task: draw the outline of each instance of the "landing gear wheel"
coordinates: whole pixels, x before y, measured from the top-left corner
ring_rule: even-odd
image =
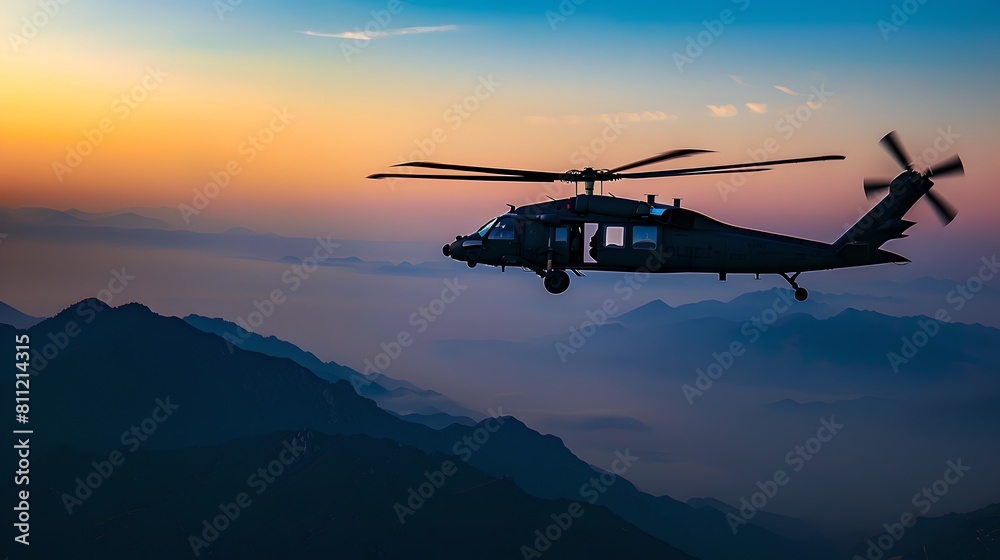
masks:
[[[568,289],[570,282],[569,276],[565,271],[559,270],[553,270],[546,273],[543,278],[544,287],[550,294],[560,294]]]
[[[779,273],[780,276],[786,280],[794,291],[794,296],[797,301],[805,301],[808,296],[808,292],[806,289],[799,286],[796,281],[797,278],[802,272],[797,272],[790,276],[785,273]]]

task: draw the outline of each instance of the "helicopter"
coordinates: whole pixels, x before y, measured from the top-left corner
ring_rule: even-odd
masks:
[[[476,231],[443,246],[442,254],[473,267],[479,264],[501,267],[516,266],[539,275],[548,293],[561,294],[570,286],[569,271],[582,278],[584,270],[632,273],[713,273],[725,282],[728,274],[777,274],[790,284],[797,301],[806,301],[809,292],[796,281],[802,272],[894,263],[907,263],[911,260],[880,247],[889,240],[906,237],[905,231],[915,224],[903,217],[918,200],[925,196],[945,225],[953,220],[957,211],[932,190],[931,178],[965,174],[961,159],[956,155],[920,173],[892,130],[879,142],[903,169],[894,179],[866,179],[862,187],[869,199],[886,190],[885,196],[832,244],[727,224],[685,207],[675,198],[672,204],[661,204],[652,193],[644,201],[603,195],[603,183],[628,179],[662,178],[769,171],[773,166],[846,159],[840,154],[655,171],[631,171],[640,167],[709,152],[701,149],[676,149],[611,169],[570,170],[563,173],[414,161],[392,166],[461,172],[465,174],[381,173],[370,175],[369,179],[398,178],[529,183],[564,182],[575,184],[576,196],[518,207],[508,204],[509,211],[490,220]],[[601,194],[594,194],[595,184],[601,183]],[[579,183],[584,184],[584,194],[579,193]]]

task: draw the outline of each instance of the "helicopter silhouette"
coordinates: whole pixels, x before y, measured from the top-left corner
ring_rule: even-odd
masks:
[[[657,203],[653,194],[644,201],[594,194],[595,184],[620,180],[769,171],[772,166],[846,159],[840,154],[668,170],[636,172],[632,169],[710,151],[697,149],[677,149],[611,169],[586,168],[562,173],[424,162],[401,163],[393,166],[464,172],[473,174],[422,174],[382,173],[370,175],[369,179],[398,178],[506,182],[574,182],[577,195],[516,208],[508,204],[509,212],[492,219],[472,234],[460,236],[443,247],[444,255],[473,267],[479,264],[501,267],[517,266],[541,276],[547,291],[555,295],[566,291],[570,282],[568,270],[581,277],[584,271],[659,273],[714,273],[724,282],[729,274],[778,274],[790,284],[798,301],[806,300],[809,292],[795,281],[802,272],[894,263],[909,263],[908,258],[879,248],[889,240],[906,237],[905,231],[916,223],[903,219],[908,210],[924,195],[946,226],[958,212],[931,189],[933,177],[964,174],[963,164],[957,155],[923,172],[918,172],[893,131],[884,136],[879,142],[904,170],[892,179],[865,179],[864,190],[869,199],[884,190],[889,192],[866,214],[832,244],[727,224],[680,205],[680,198],[668,204]],[[579,184],[584,183],[584,194],[579,194]]]

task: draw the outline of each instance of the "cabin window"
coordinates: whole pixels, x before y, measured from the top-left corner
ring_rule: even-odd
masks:
[[[513,218],[501,218],[489,233],[488,239],[507,240],[515,240],[515,222]]]
[[[657,226],[643,225],[633,226],[632,249],[655,250],[657,247],[657,233],[659,228]]]
[[[610,248],[620,248],[624,247],[625,234],[625,230],[624,226],[607,226],[605,232],[605,247]]]
[[[555,244],[558,246],[566,246],[568,243],[568,227],[560,227],[555,229]]]

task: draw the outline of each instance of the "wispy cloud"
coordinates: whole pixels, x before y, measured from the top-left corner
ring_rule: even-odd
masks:
[[[541,125],[549,125],[558,123],[574,125],[587,123],[604,122],[610,120],[630,123],[647,122],[666,122],[678,120],[678,116],[659,111],[646,111],[644,112],[620,112],[586,117],[578,115],[544,116],[534,115],[526,117],[527,123]]]
[[[443,25],[441,26],[435,26],[413,27],[394,29],[388,29],[370,32],[366,31],[351,31],[339,33],[324,33],[306,30],[298,33],[316,37],[361,40],[366,41],[381,38],[395,36],[421,34],[450,31],[458,30],[458,25]]]
[[[610,114],[602,114],[600,119],[616,119],[627,122],[658,122],[673,121],[678,119],[678,115],[671,115],[661,111],[646,111],[641,113],[629,112],[622,112]]]
[[[766,113],[768,109],[766,103],[746,103],[746,107],[755,113]]]
[[[543,116],[533,116],[527,116],[526,119],[529,124],[542,125],[550,125],[556,123],[557,119],[553,117]]]
[[[720,106],[710,105],[705,106],[712,112],[714,117],[731,117],[736,115],[737,111],[734,105],[730,104]]]
[[[744,86],[748,86],[748,85],[740,76],[736,75],[729,75],[728,77],[735,82],[740,85]]]
[[[550,422],[565,429],[589,431],[602,430],[616,430],[643,433],[653,431],[649,425],[632,416],[608,410],[596,410],[594,411],[583,411],[576,413],[554,414],[549,417]]]
[[[794,91],[787,87],[778,85],[774,85],[773,87],[778,90],[789,95],[797,96],[805,95]]]

